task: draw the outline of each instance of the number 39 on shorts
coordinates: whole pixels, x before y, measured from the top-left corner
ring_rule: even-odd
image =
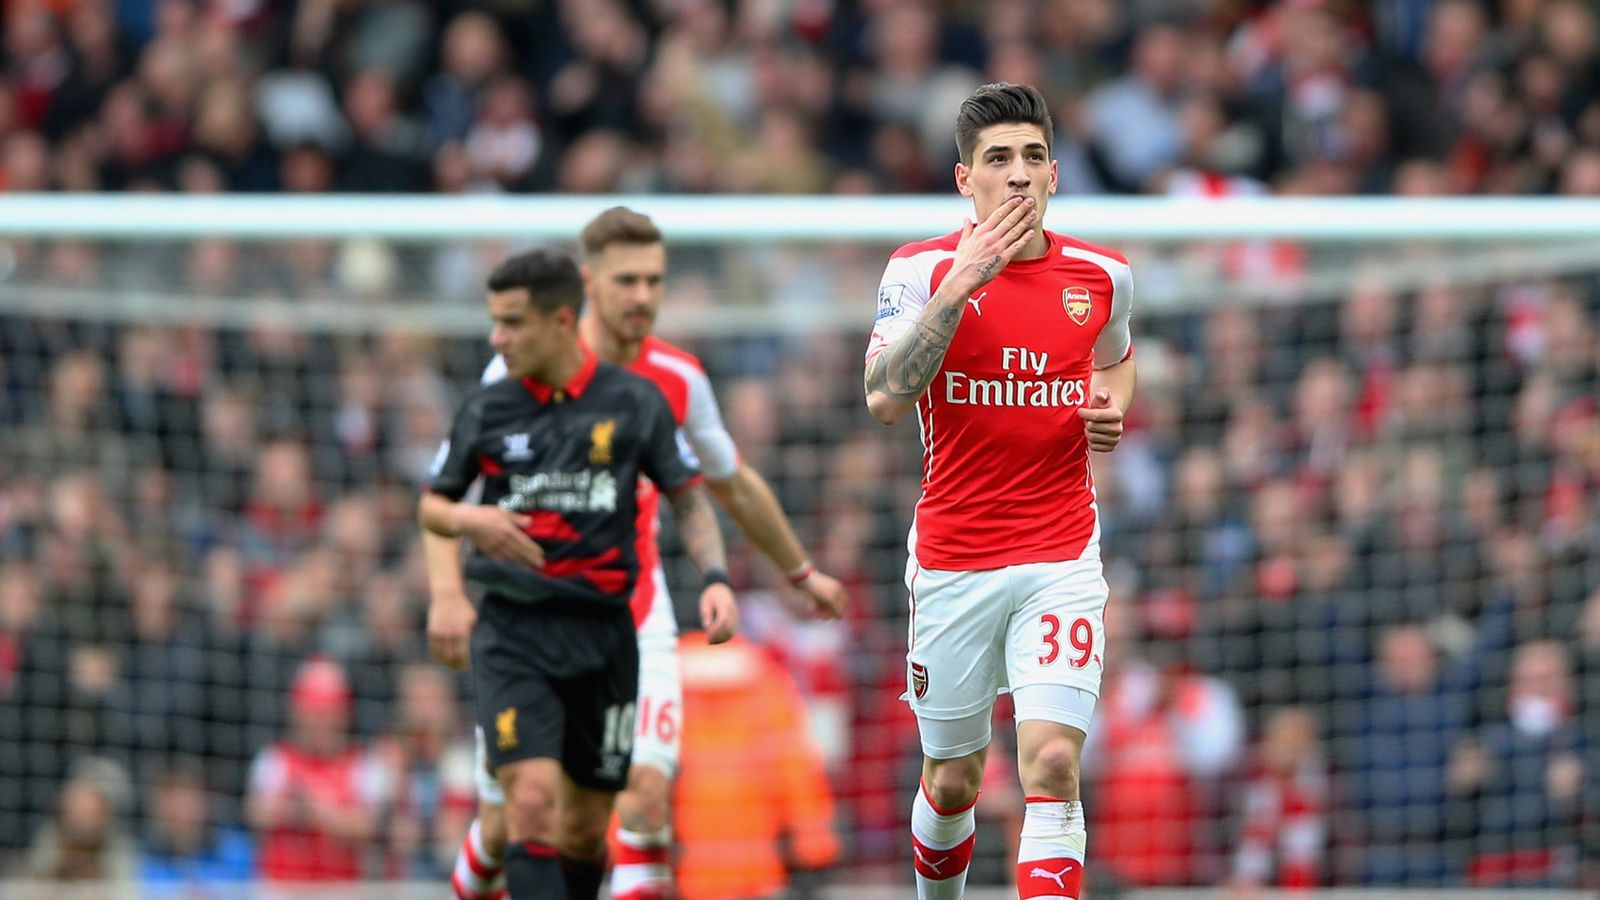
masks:
[[[1084,668],[1095,655],[1093,626],[1087,617],[1078,617],[1072,621],[1065,634],[1065,638],[1071,649],[1067,663],[1074,668]],[[1043,633],[1043,652],[1038,658],[1039,665],[1052,665],[1061,657],[1062,624],[1059,617],[1051,612],[1041,615],[1040,623]]]

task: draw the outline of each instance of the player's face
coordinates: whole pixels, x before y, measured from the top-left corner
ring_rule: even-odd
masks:
[[[547,313],[533,307],[527,289],[517,289],[490,293],[488,303],[492,327],[489,341],[492,348],[504,358],[509,374],[514,377],[531,376],[540,380],[545,369],[560,359],[562,351],[575,337],[575,314],[571,309],[563,307]]]
[[[1047,199],[1057,187],[1057,165],[1050,155],[1042,129],[1036,125],[1021,123],[999,123],[979,132],[971,166],[959,162],[954,170],[958,192],[974,200],[976,221],[981,222],[1011,196],[1033,197],[1042,222]]]
[[[586,272],[589,303],[598,321],[610,336],[623,343],[637,343],[650,334],[662,301],[666,263],[666,252],[663,244],[612,243],[589,262]]]

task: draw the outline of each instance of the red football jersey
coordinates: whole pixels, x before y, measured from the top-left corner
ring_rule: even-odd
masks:
[[[937,570],[981,570],[1021,564],[1097,558],[1099,530],[1084,425],[1076,410],[1087,403],[1091,370],[1115,365],[1130,356],[1131,269],[1122,254],[1056,233],[1045,232],[1049,249],[1039,258],[1014,261],[970,298],[941,368],[916,407],[924,452],[923,493],[915,512],[909,549],[920,566]],[[949,271],[960,235],[955,233],[901,247],[890,259],[879,288],[877,318],[867,352],[868,362],[910,329]]]

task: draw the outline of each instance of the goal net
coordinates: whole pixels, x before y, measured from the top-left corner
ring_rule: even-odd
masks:
[[[1600,865],[1600,220],[1593,206],[1481,202],[1123,203],[1057,198],[1049,226],[1122,249],[1133,263],[1138,398],[1118,452],[1094,460],[1109,603],[1104,687],[1083,764],[1092,882],[1099,889],[1223,885],[1576,886]],[[423,632],[427,594],[414,517],[418,488],[457,404],[489,358],[482,279],[506,253],[535,244],[570,246],[582,223],[617,198],[435,202],[38,198],[0,209],[0,876],[43,877],[93,837],[133,860],[202,829],[241,848],[236,874],[255,877],[249,798],[271,779],[261,760],[301,708],[330,712],[372,764],[354,802],[371,815],[353,854],[361,877],[444,886],[473,807],[470,684],[429,661]],[[959,201],[621,198],[663,226],[671,261],[659,333],[703,359],[743,459],[766,476],[818,566],[847,583],[853,605],[842,625],[797,619],[782,575],[727,523],[747,648],[773,667],[741,668],[714,654],[686,659],[680,863],[736,858],[751,835],[775,833],[775,854],[837,886],[909,882],[907,819],[919,764],[916,725],[905,706],[906,539],[921,459],[915,428],[878,426],[862,404],[861,368],[879,274],[895,245],[959,227]],[[1003,697],[981,800],[972,885],[1005,885],[1023,804]],[[669,536],[664,551],[681,622],[695,628],[695,580]],[[307,675],[306,661],[335,665],[343,683]]]

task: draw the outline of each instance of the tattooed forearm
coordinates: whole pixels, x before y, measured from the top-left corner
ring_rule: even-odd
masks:
[[[679,534],[686,554],[701,573],[716,569],[726,569],[726,561],[724,544],[715,513],[705,488],[698,486],[670,495],[677,521]]]
[[[867,393],[880,392],[909,400],[919,397],[934,378],[956,332],[965,304],[957,303],[940,306],[930,305],[916,322],[912,331],[902,337],[874,359],[867,371]]]

